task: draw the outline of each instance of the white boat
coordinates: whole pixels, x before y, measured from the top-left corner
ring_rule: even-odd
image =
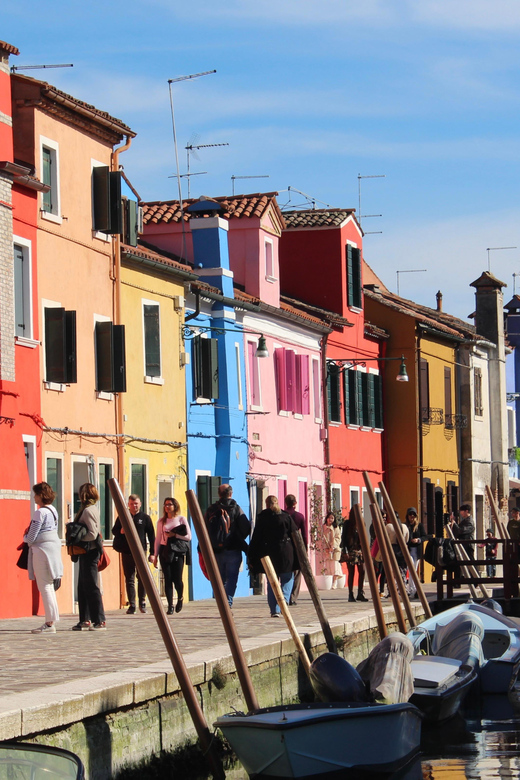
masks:
[[[416,707],[409,703],[383,704],[365,702],[341,703],[323,703],[285,705],[256,710],[248,714],[232,713],[218,718],[214,725],[222,730],[251,779],[264,777],[279,780],[287,778],[328,778],[341,777],[346,770],[355,770],[381,773],[396,771],[418,752],[420,743],[422,715]]]
[[[507,693],[515,683],[520,667],[520,630],[517,622],[495,610],[480,604],[469,602],[444,611],[421,623],[407,634],[412,641],[416,652],[422,651],[428,655],[433,654],[446,627],[458,616],[476,617],[480,620],[483,628],[483,636],[481,644],[481,656],[474,665],[479,671],[479,680],[482,693]],[[479,652],[475,645],[475,655]]]

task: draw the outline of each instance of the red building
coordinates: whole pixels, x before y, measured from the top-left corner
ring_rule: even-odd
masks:
[[[2,544],[0,548],[0,569],[3,574],[0,596],[0,618],[21,616],[33,613],[40,597],[28,579],[27,572],[16,568],[16,561],[19,554],[16,549],[30,520],[34,506],[31,495],[31,486],[41,479],[41,459],[39,455],[41,438],[40,415],[40,335],[38,329],[36,257],[36,228],[38,192],[48,189],[34,177],[34,171],[21,161],[14,161],[9,57],[18,54],[18,50],[8,43],[0,42],[0,369],[0,509],[2,520]]]
[[[383,477],[383,434],[384,428],[382,402],[383,365],[394,366],[377,360],[384,355],[385,332],[365,322],[363,303],[362,231],[351,209],[283,212],[286,227],[282,233],[280,248],[281,291],[287,300],[296,299],[308,305],[310,311],[319,309],[335,313],[337,318],[327,317],[334,329],[326,339],[323,360],[323,379],[327,395],[324,452],[329,478],[327,506],[346,517],[354,503],[362,503],[366,522],[370,525],[371,517],[362,471],[368,471],[375,486]]]

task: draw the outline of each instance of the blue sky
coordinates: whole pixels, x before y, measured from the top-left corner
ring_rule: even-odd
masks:
[[[181,169],[185,173],[185,143],[229,143],[229,147],[200,150],[200,162],[192,158],[191,170],[209,172],[191,179],[191,196],[231,194],[231,176],[267,175],[271,178],[235,182],[236,192],[280,191],[280,203],[286,202],[288,185],[334,207],[358,207],[358,174],[386,176],[362,181],[362,213],[384,215],[363,221],[364,230],[383,232],[365,237],[365,258],[390,288],[396,290],[396,271],[427,268],[427,272],[400,275],[400,294],[434,307],[437,289],[443,290],[445,310],[464,318],[474,309],[474,295],[469,285],[488,265],[487,247],[518,246],[516,250],[490,252],[491,271],[506,283],[506,301],[513,295],[513,273],[520,272],[520,239],[518,222],[520,55],[520,3],[515,0],[361,0],[229,0],[224,4],[200,0],[192,4],[175,0],[64,2],[57,0],[47,5],[21,0],[3,9],[2,38],[21,49],[14,65],[74,62],[74,69],[28,72],[120,118],[139,134],[122,158],[127,174],[145,200],[177,198],[174,155],[167,79],[217,68],[217,74],[173,86]],[[293,193],[291,201],[298,207],[303,200]]]

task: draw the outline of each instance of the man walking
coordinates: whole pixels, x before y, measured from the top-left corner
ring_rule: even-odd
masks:
[[[470,559],[474,560],[474,553],[473,544],[469,543],[474,539],[475,529],[475,525],[471,516],[471,504],[462,504],[459,509],[459,519],[457,523],[453,517],[451,518],[450,524],[454,537],[459,540],[469,542],[463,546]]]
[[[121,558],[125,580],[128,603],[127,614],[136,614],[136,599],[135,584],[136,566],[120,521],[119,516],[112,529],[113,537],[113,549],[121,554]],[[152,563],[155,543],[155,532],[151,518],[146,514],[140,511],[141,507],[141,499],[137,494],[131,494],[128,500],[128,507],[134,523],[145,554],[147,553],[147,545],[149,545],[150,553],[148,560]],[[141,613],[146,613],[145,590],[137,571],[139,608]]]
[[[512,507],[510,514],[510,519],[507,525],[508,532],[511,539],[516,541],[520,541],[520,509],[517,507]]]
[[[292,518],[296,526],[301,533],[305,548],[308,549],[308,536],[305,518],[304,515],[296,510],[297,502],[296,497],[292,494],[288,494],[285,498],[285,510]],[[292,590],[289,603],[292,607],[296,605],[300,590],[301,578],[301,570],[297,568],[294,572],[294,578]]]
[[[219,488],[219,500],[210,506],[205,513],[205,521],[230,607],[232,606],[238,580],[239,572],[242,561],[242,552],[248,552],[248,545],[245,541],[251,532],[251,525],[241,508],[232,497],[233,490],[229,484],[221,484]]]

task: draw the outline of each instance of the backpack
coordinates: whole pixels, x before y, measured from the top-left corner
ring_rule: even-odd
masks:
[[[73,521],[66,524],[65,537],[65,541],[67,548],[68,555],[77,555],[86,553],[89,543],[82,542],[83,537],[87,534],[87,530],[86,525]]]
[[[227,541],[230,535],[231,520],[226,510],[220,504],[216,504],[211,508],[206,522],[209,538],[214,552],[218,553],[224,550]]]

